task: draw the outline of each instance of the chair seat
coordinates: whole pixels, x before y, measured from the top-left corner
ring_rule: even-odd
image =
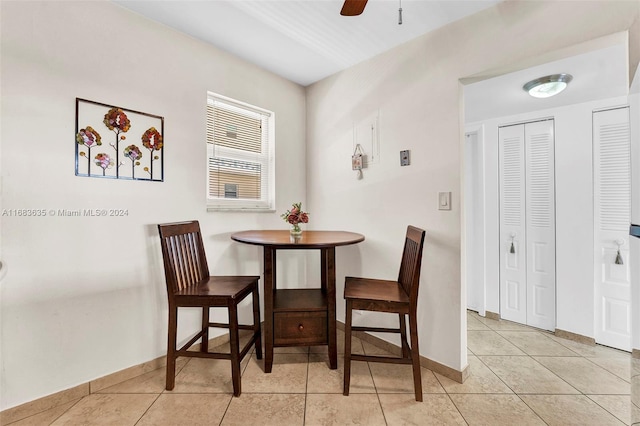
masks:
[[[241,299],[251,292],[259,280],[259,276],[211,276],[197,284],[190,286],[175,292],[175,298],[198,296],[196,297],[203,297]]]
[[[349,299],[365,301],[382,302],[388,302],[404,304],[409,304],[409,297],[399,283],[395,281],[353,277],[345,277],[344,299]]]

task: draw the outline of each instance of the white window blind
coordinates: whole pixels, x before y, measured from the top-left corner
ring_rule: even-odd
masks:
[[[207,209],[216,210],[223,209],[274,210],[274,116],[272,112],[208,92],[206,128],[207,148]]]

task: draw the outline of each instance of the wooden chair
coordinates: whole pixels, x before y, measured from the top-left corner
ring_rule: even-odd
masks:
[[[198,221],[158,224],[163,257],[169,308],[167,358],[166,375],[166,390],[173,390],[175,383],[175,366],[177,356],[222,359],[231,360],[231,367],[234,396],[241,396],[241,383],[240,362],[255,343],[257,359],[262,359],[259,298],[258,286],[259,276],[210,276]],[[202,307],[202,329],[181,348],[176,350],[178,307]],[[209,329],[212,327],[229,329],[230,343],[230,353],[208,352]],[[253,325],[238,325],[238,304],[249,295],[253,295]],[[210,307],[223,307],[228,309],[228,323],[217,323],[209,322]],[[239,329],[252,330],[251,338],[241,351],[239,345]],[[188,350],[197,340],[201,340],[200,351]]]
[[[422,255],[425,235],[425,231],[408,225],[398,280],[396,281],[350,277],[345,278],[344,297],[346,301],[344,380],[344,396],[349,395],[351,361],[361,361],[406,364],[412,364],[415,395],[416,401],[423,401],[417,325],[417,304]],[[390,333],[397,333],[401,334],[402,357],[392,357],[351,354],[351,337],[352,331],[366,331]],[[389,328],[352,326],[352,313],[353,309],[393,313],[399,314],[399,328]],[[407,345],[406,314],[409,318],[409,331],[411,346]]]

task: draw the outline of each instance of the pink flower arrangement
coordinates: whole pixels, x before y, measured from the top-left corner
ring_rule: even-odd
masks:
[[[283,214],[281,216],[285,221],[293,225],[296,229],[299,223],[308,223],[309,218],[308,217],[308,213],[302,211],[301,206],[301,202],[293,203],[292,208],[288,210]]]

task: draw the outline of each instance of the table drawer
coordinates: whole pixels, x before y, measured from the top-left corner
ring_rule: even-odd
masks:
[[[328,333],[327,312],[283,312],[274,314],[274,345],[303,344],[326,344]]]

